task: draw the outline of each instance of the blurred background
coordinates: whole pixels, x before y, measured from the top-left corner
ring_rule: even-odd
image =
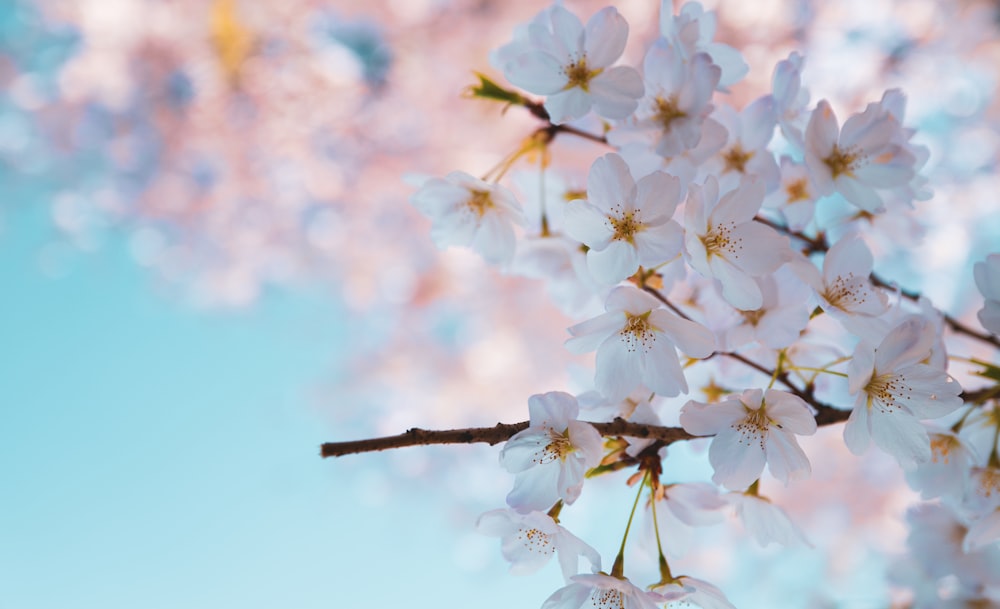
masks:
[[[512,150],[536,125],[525,113],[463,98],[477,70],[503,81],[488,56],[546,4],[527,0],[289,0],[0,0],[0,583],[0,609],[222,607],[538,606],[562,581],[555,566],[526,579],[506,575],[496,541],[473,532],[478,513],[502,505],[511,479],[496,467],[497,448],[458,446],[320,460],[319,443],[401,432],[411,426],[438,428],[526,420],[529,394],[574,387],[584,365],[561,348],[570,319],[551,304],[541,283],[498,274],[471,252],[433,249],[427,222],[407,204],[417,179],[458,169],[479,175]],[[996,7],[992,3],[916,0],[719,2],[704,3],[719,13],[719,38],[743,51],[752,71],[730,96],[736,107],[768,90],[774,64],[795,49],[805,55],[804,85],[844,116],[898,86],[909,95],[908,120],[932,154],[926,170],[936,197],[893,219],[875,253],[886,272],[958,316],[978,309],[968,269],[1000,241],[996,86],[1000,61]],[[873,497],[854,541],[842,539],[839,553],[759,551],[746,544],[695,559],[739,606],[757,606],[780,590],[800,589],[801,606],[887,607],[881,551],[899,550],[906,533],[899,518],[911,496],[899,489]],[[610,562],[631,500],[566,516]],[[627,0],[616,5],[633,26],[626,60],[635,65],[657,32],[658,2]],[[590,159],[604,151],[556,149],[555,166],[569,183],[583,186]],[[850,517],[801,502],[797,513],[815,543],[829,523]],[[875,456],[862,476],[900,476]],[[585,20],[603,4],[567,0],[566,4]],[[815,466],[819,485],[850,475]]]

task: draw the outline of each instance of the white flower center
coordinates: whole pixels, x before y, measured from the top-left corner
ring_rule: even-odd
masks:
[[[736,423],[732,426],[739,434],[739,443],[744,443],[748,445],[755,443],[759,444],[760,448],[764,449],[767,435],[771,424],[762,405],[760,409],[755,409],[747,408],[747,413],[745,418]]]
[[[833,178],[835,179],[841,175],[846,175],[852,177],[855,169],[857,169],[864,159],[855,148],[850,148],[846,150],[841,150],[837,144],[834,144],[833,149],[830,154],[826,158],[822,159],[830,170]]]
[[[732,232],[735,227],[734,221],[727,224],[721,224],[713,226],[711,230],[705,235],[700,238],[705,247],[708,257],[714,256],[726,257],[727,252],[737,259],[742,248],[742,238],[733,238]]]
[[[519,528],[516,537],[524,546],[529,552],[538,553],[546,555],[554,554],[555,548],[551,540],[551,535],[546,534],[535,528]]]
[[[864,278],[856,277],[852,272],[845,276],[839,274],[836,278],[824,292],[823,297],[834,307],[845,311],[849,311],[865,303],[867,299],[868,287]]]
[[[583,55],[562,68],[563,73],[567,79],[567,83],[562,90],[567,90],[575,87],[579,87],[584,91],[588,91],[590,80],[602,72],[602,69],[592,70],[587,67],[586,55]]]
[[[609,226],[614,232],[612,239],[625,241],[634,245],[634,240],[635,234],[642,230],[644,227],[640,219],[641,210],[637,209],[630,211],[625,211],[621,205],[616,205],[612,210],[612,215],[607,216],[607,221]]]
[[[624,609],[625,605],[625,601],[624,596],[621,591],[610,589],[595,589],[590,598],[590,605],[595,609]]]
[[[477,215],[481,219],[487,211],[495,206],[490,194],[488,191],[476,190],[472,190],[470,199],[466,201],[467,208]]]
[[[574,448],[568,437],[568,429],[561,433],[557,432],[553,429],[547,429],[549,443],[535,456],[534,461],[540,465],[546,464],[558,460],[564,460],[567,455],[574,450]]]
[[[640,348],[644,352],[648,352],[652,347],[656,340],[655,328],[649,322],[650,310],[645,313],[640,315],[633,315],[626,312],[626,323],[619,334],[623,337],[627,351],[633,352]]]
[[[674,121],[687,116],[686,112],[679,109],[677,96],[675,95],[665,99],[659,95],[655,99],[656,110],[652,119],[663,128],[664,132],[669,132]]]
[[[874,403],[883,414],[890,414],[903,407],[902,401],[911,399],[909,394],[913,392],[911,388],[906,382],[906,378],[902,375],[889,373],[873,377],[864,389],[869,396],[868,405],[870,409]]]
[[[741,145],[737,143],[731,148],[723,154],[723,159],[725,164],[724,171],[734,171],[740,173],[745,173],[746,169],[746,165],[754,155],[754,151],[744,151]]]

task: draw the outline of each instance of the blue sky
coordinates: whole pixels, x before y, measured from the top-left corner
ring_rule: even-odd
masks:
[[[119,235],[94,254],[69,251],[60,276],[50,277],[37,264],[51,240],[44,199],[7,214],[0,240],[0,275],[3,279],[0,360],[0,608],[9,609],[214,608],[440,606],[475,604],[480,607],[537,606],[559,583],[557,570],[532,578],[507,577],[495,540],[473,534],[471,512],[451,510],[443,487],[428,479],[422,492],[388,490],[378,502],[364,500],[371,477],[388,467],[385,455],[368,455],[325,461],[316,456],[319,443],[351,435],[325,417],[321,388],[336,380],[338,364],[350,355],[350,342],[334,299],[323,290],[301,288],[267,294],[254,308],[232,312],[201,312],[186,308],[131,261]],[[469,553],[479,558],[476,570],[460,566]]]

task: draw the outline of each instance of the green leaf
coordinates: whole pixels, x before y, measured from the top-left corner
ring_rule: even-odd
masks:
[[[1000,366],[991,363],[976,359],[971,359],[974,363],[984,368],[984,371],[977,371],[976,374],[995,381],[1000,382]]]
[[[510,104],[524,105],[525,100],[521,95],[514,91],[505,89],[481,73],[475,72],[480,82],[478,85],[473,85],[468,88],[468,93],[471,97],[496,100],[506,102]]]

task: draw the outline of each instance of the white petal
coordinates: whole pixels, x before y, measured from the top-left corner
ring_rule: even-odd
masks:
[[[624,398],[640,384],[638,362],[635,353],[628,350],[623,339],[619,334],[604,341],[598,349],[595,363],[596,367],[595,386],[598,391],[607,398],[613,400],[619,400]]]
[[[585,41],[585,49],[588,65],[592,68],[606,68],[616,61],[624,51],[628,35],[629,27],[626,21],[614,7],[605,7],[589,19],[586,26]]]
[[[601,250],[590,249],[587,253],[587,265],[592,275],[597,281],[607,284],[617,283],[631,276],[639,269],[639,256],[635,246],[623,240],[614,240],[609,243],[607,247]]]

